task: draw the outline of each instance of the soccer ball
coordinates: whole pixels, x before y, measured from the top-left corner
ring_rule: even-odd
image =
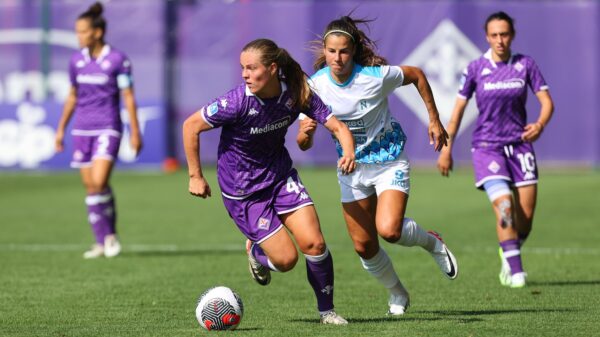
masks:
[[[199,297],[198,304],[196,308],[196,317],[200,325],[207,330],[233,330],[237,328],[243,316],[243,304],[239,295],[230,288],[223,286],[217,286],[207,290]]]

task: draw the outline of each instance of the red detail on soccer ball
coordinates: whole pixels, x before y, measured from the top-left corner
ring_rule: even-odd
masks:
[[[228,313],[224,315],[223,314],[222,320],[224,324],[229,325],[237,325],[240,321],[241,317],[239,315],[235,314]]]
[[[211,327],[214,323],[213,322],[209,320],[205,320],[204,323],[205,326],[208,331],[212,330],[211,329]]]

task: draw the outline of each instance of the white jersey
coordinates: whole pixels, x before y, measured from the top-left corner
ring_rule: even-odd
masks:
[[[331,76],[329,66],[321,69],[311,77],[311,86],[338,119],[346,123],[354,137],[356,145],[356,162],[361,163],[380,163],[395,160],[402,152],[406,140],[406,136],[399,124],[390,114],[387,96],[394,90],[402,85],[404,78],[403,72],[399,66],[372,66],[364,67],[354,63],[353,73],[345,83],[341,84],[337,83]],[[336,146],[340,157],[342,153],[340,144],[336,140]]]

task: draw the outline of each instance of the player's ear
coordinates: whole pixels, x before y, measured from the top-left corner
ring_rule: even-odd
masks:
[[[275,76],[277,73],[279,69],[278,65],[274,62],[269,66],[269,72],[271,76]]]

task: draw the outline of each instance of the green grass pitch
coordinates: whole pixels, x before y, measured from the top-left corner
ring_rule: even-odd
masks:
[[[237,290],[245,303],[245,314],[237,331],[224,333],[233,336],[559,336],[600,336],[600,197],[600,173],[596,171],[560,171],[542,170],[534,232],[523,249],[524,266],[529,274],[529,287],[514,290],[501,287],[498,281],[499,264],[493,214],[485,194],[474,189],[470,170],[460,170],[447,180],[431,170],[413,169],[411,195],[407,214],[425,228],[440,231],[459,261],[461,273],[456,281],[447,281],[427,253],[419,248],[407,248],[384,244],[401,278],[411,293],[412,306],[406,315],[396,318],[386,317],[387,292],[362,269],[343,224],[339,201],[339,193],[334,170],[301,168],[300,173],[317,206],[324,234],[334,258],[336,308],[351,324],[341,327],[318,325],[314,296],[307,282],[303,258],[289,274],[275,274],[269,287],[261,287],[250,280],[244,248],[244,239],[229,219],[220,198],[214,170],[205,172],[214,191],[211,199],[192,198],[187,192],[187,177],[183,171],[172,175],[117,171],[112,180],[117,199],[120,237],[124,247],[124,253],[116,259],[83,260],[82,253],[92,241],[83,200],[84,192],[76,172],[47,174],[0,173],[0,336],[203,336],[216,334],[201,330],[195,319],[194,311],[198,295],[210,286],[225,285]]]

